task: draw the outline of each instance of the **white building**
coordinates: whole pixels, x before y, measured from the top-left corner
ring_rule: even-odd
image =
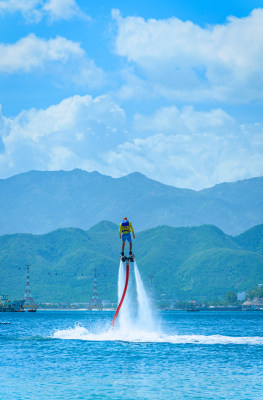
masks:
[[[238,292],[237,295],[237,299],[238,301],[242,301],[245,300],[246,296],[246,291],[241,291],[243,292]]]

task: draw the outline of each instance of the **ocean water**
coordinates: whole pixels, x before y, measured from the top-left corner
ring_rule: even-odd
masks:
[[[64,311],[39,311],[35,313],[0,313],[0,322],[10,322],[10,324],[0,324],[1,373],[0,400],[36,400],[113,399],[159,399],[225,399],[254,400],[263,398],[263,312],[159,312],[155,318],[155,324],[150,330],[140,322],[125,328],[125,319],[117,321],[114,330],[110,328],[113,312]]]

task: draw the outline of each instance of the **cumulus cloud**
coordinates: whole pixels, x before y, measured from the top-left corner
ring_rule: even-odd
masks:
[[[4,149],[0,155],[0,169],[3,177],[23,171],[34,169],[46,170],[59,169],[70,169],[78,167],[90,170],[99,166],[99,160],[102,153],[106,151],[113,145],[117,146],[123,141],[125,116],[124,111],[107,96],[101,96],[94,99],[90,95],[82,96],[76,95],[44,110],[25,110],[13,118],[7,118],[1,115],[0,124]]]
[[[209,111],[197,111],[191,106],[179,108],[174,106],[160,108],[150,115],[135,114],[132,129],[133,138],[118,145],[118,147],[107,152],[104,157],[104,165],[100,168],[102,172],[118,176],[138,170],[148,176],[159,181],[176,186],[197,189],[208,187],[223,181],[233,181],[263,175],[263,125],[258,123],[253,124],[241,125],[222,109],[213,109]]]
[[[26,37],[13,44],[0,44],[0,72],[6,72],[11,73],[19,71],[29,72],[38,67],[43,66],[46,62],[55,61],[67,62],[70,57],[83,57],[85,52],[81,49],[80,44],[66,39],[62,37],[57,37],[54,39],[45,40],[37,37],[33,34],[31,34]]]
[[[116,52],[141,69],[152,89],[153,94],[181,100],[202,101],[209,98],[221,101],[229,101],[244,102],[263,98],[263,9],[255,9],[249,16],[242,18],[229,17],[225,24],[210,26],[203,28],[189,21],[183,21],[174,17],[163,20],[150,19],[146,20],[140,17],[132,17],[122,18],[117,10],[113,10],[112,14],[117,22],[118,30],[115,44]]]
[[[13,13],[18,11],[22,13],[23,14],[30,14],[38,11],[37,9],[41,1],[37,0],[1,0],[0,3],[0,11],[2,14],[7,13]]]
[[[109,168],[114,176],[120,176],[120,171],[124,174],[138,170],[149,177],[173,186],[197,189],[212,186],[217,183],[225,181],[232,181],[263,175],[262,140],[263,125],[254,129],[250,128],[244,132],[240,141],[230,131],[227,136],[211,134],[203,134],[165,135],[161,133],[142,138],[137,138],[118,146],[116,150],[108,152],[105,156]],[[251,139],[251,131],[254,131]],[[108,168],[104,168],[105,173]]]
[[[63,74],[71,83],[72,81],[79,85],[88,85],[92,87],[102,86],[104,79],[104,74],[103,70],[96,66],[94,62],[88,58],[80,44],[59,36],[53,39],[46,40],[38,37],[34,34],[30,34],[13,44],[0,44],[0,73],[15,73],[24,72],[28,73],[40,68],[44,72],[53,73],[55,69],[49,68],[52,65],[66,65],[62,74],[59,69],[59,79],[63,79]]]
[[[125,112],[111,97],[104,95],[96,98],[86,95],[67,98],[60,103],[42,110],[31,109],[23,111],[13,118],[7,118],[1,114],[0,123],[1,138],[0,143],[0,164],[1,178],[32,169],[48,170],[81,168],[89,171],[96,170],[102,173],[118,177],[135,171],[139,171],[152,178],[171,185],[196,189],[210,186],[223,181],[231,181],[263,175],[263,128],[263,124],[240,125],[222,109],[214,109],[204,112],[195,110],[191,107],[178,108],[174,106],[161,108],[151,115],[136,114],[132,123],[126,116]]]
[[[54,20],[57,19],[69,19],[75,16],[84,17],[84,12],[83,14],[75,1],[76,0],[49,0],[44,3],[44,4],[42,8],[43,13],[46,13],[50,18]]]
[[[159,109],[153,115],[147,116],[137,113],[134,117],[134,127],[137,132],[157,132],[179,134],[200,133],[202,134],[207,133],[226,134],[229,127],[233,133],[236,127],[234,119],[221,109],[214,109],[210,111],[197,111],[191,106],[186,106],[181,109],[175,106],[167,106]]]
[[[82,17],[87,17],[80,9],[77,4],[75,0],[12,0],[2,0],[0,3],[0,13],[2,14],[20,12],[24,18],[31,22],[38,22],[45,17],[51,20],[57,20],[62,19],[66,20],[70,19],[75,16]]]

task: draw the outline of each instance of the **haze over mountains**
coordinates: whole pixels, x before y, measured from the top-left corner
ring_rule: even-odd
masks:
[[[177,226],[196,226],[204,224],[210,224],[215,225],[227,233],[235,235],[263,222],[263,178],[259,177],[231,183],[223,183],[208,189],[197,191],[169,186],[150,179],[139,173],[133,173],[121,178],[114,178],[95,172],[90,173],[77,169],[72,171],[63,171],[47,172],[33,171],[17,175],[7,179],[0,180],[0,234],[24,232],[39,234],[46,233],[59,228],[75,227],[86,230],[104,219],[118,224],[124,215],[130,218],[137,232],[145,229],[162,225]]]
[[[214,299],[225,296],[226,291],[232,290],[236,292],[250,289],[258,283],[263,283],[263,225],[257,226],[236,237],[227,235],[215,226],[205,225],[198,227],[190,227],[174,228],[166,226],[161,226],[138,233],[134,242],[136,258],[146,289],[150,289],[150,276],[153,276],[153,289],[155,299],[168,298],[180,300],[201,299]],[[61,229],[44,235],[18,234],[0,236],[0,279],[2,293],[8,294],[12,299],[22,297],[25,289],[26,275],[26,264],[30,263],[31,290],[36,302],[51,302],[63,301],[76,302],[89,302],[92,296],[94,267],[97,271],[97,285],[100,298],[117,301],[117,287],[119,258],[121,242],[118,236],[118,226],[104,220],[87,231],[74,228]],[[131,277],[133,272],[131,266]]]

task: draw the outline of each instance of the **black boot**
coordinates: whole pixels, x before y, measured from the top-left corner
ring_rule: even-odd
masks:
[[[131,250],[129,253],[129,258],[130,262],[134,262],[134,256]]]

